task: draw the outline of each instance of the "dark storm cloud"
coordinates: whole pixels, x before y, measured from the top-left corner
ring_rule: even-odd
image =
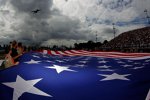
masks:
[[[102,33],[107,34],[109,36],[111,36],[114,32],[113,28],[104,28]],[[116,34],[119,33],[119,30],[117,29],[115,29]]]
[[[47,43],[48,45],[49,41],[56,42],[64,40],[67,42],[70,40],[75,41],[82,41],[95,40],[95,32],[96,30],[100,40],[109,39],[109,40],[113,38],[113,30],[112,23],[115,23],[116,29],[116,35],[122,32],[137,28],[145,26],[143,23],[134,24],[135,21],[142,19],[141,23],[144,19],[147,23],[146,16],[143,10],[147,9],[150,16],[150,0],[69,0],[67,3],[63,0],[54,0],[56,1],[50,0],[0,0],[0,39],[1,43],[12,41],[14,39],[28,43]],[[38,14],[33,14],[32,11],[38,9],[42,10],[37,13]],[[120,21],[120,25],[118,24]],[[86,18],[86,22],[85,19],[83,19]]]
[[[0,10],[0,13],[5,14],[7,14],[11,12],[8,10]]]
[[[1,21],[0,22],[0,27],[5,27],[5,23]]]
[[[71,19],[68,17],[63,15],[56,9],[52,9],[53,1],[51,0],[12,0],[11,3],[13,6],[16,12],[16,15],[23,21],[17,26],[12,26],[13,29],[19,33],[16,37],[17,40],[24,41],[30,41],[31,43],[38,42],[36,43],[41,43],[50,39],[54,39],[58,40],[63,39],[86,39],[85,34],[88,31],[84,31],[80,29],[80,21],[78,20]],[[37,9],[38,9],[42,10],[40,11],[36,14],[32,14],[34,13],[30,12]]]
[[[49,17],[50,11],[50,9],[53,3],[52,0],[11,0],[11,3],[14,7],[19,13],[26,13],[30,15],[30,17],[32,17],[36,18],[41,19]],[[37,14],[36,16],[31,12],[37,9],[40,9],[41,10],[40,14]]]
[[[0,0],[0,6],[2,6],[6,4],[7,0]]]

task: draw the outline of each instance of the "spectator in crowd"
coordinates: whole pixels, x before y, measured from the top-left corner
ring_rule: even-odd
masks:
[[[9,49],[7,53],[6,51],[6,54],[4,64],[5,69],[6,68],[10,67],[14,65],[18,65],[19,63],[20,62],[15,62],[12,56],[11,57],[12,52],[11,48],[10,51]]]
[[[19,42],[17,47],[17,51],[18,55],[22,55],[24,51],[23,47],[21,42]]]
[[[15,40],[12,42],[11,55],[13,58],[15,62],[17,62],[19,57],[23,54],[18,54],[17,50],[17,46],[18,46],[16,41]]]
[[[14,40],[13,42],[10,42],[9,47],[8,45],[6,52],[5,50],[6,54],[4,64],[5,68],[6,68],[10,67],[14,65],[18,65],[19,64],[18,60],[21,55],[22,55],[23,51],[22,43],[20,43],[16,44],[18,43]]]

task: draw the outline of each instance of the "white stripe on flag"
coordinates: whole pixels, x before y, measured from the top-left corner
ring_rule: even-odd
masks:
[[[72,52],[77,53],[82,53],[80,52],[75,50],[71,50]]]
[[[57,52],[61,55],[68,55],[64,53],[65,52],[59,51]]]
[[[74,56],[87,56],[98,57],[113,58],[127,59],[136,60],[141,59],[145,59],[150,58],[150,53],[127,53],[113,52],[93,52],[81,50],[77,51],[78,50],[73,50],[67,51],[69,50],[65,51],[51,51],[51,54],[54,55],[59,55]]]
[[[75,54],[68,51],[63,51],[68,54],[72,55]]]
[[[55,51],[51,51],[51,54],[54,55],[60,55],[55,52]]]

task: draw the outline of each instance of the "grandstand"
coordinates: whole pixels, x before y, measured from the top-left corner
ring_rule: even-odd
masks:
[[[129,52],[150,52],[150,27],[145,27],[143,28],[134,30],[126,32],[123,33],[118,36],[110,41],[106,44],[101,47],[103,50],[112,51],[112,50],[114,51]]]

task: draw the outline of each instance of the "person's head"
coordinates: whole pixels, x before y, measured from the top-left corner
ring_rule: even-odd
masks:
[[[18,47],[22,47],[22,43],[20,41],[18,44]]]
[[[11,50],[12,46],[12,42],[9,43],[9,47]]]
[[[17,47],[17,42],[14,40],[12,43],[12,47],[15,48]]]
[[[11,45],[12,45],[12,42],[8,43]]]

